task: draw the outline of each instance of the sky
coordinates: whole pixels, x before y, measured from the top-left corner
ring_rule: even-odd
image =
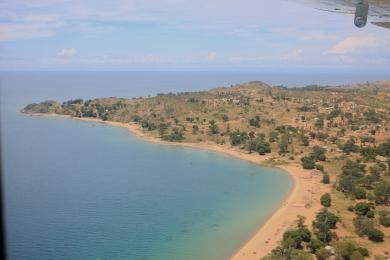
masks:
[[[390,30],[369,24],[360,30],[353,25],[353,15],[327,12],[318,9],[318,5],[285,0],[108,0],[0,0],[0,70],[199,70],[233,70],[244,71],[248,70],[275,71],[339,71],[358,72],[364,70],[390,72]]]

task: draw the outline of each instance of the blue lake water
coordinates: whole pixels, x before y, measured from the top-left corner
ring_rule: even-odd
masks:
[[[18,110],[28,103],[49,99],[88,98],[106,96],[130,97],[169,91],[188,91],[226,84],[226,75],[189,75],[129,74],[117,76],[88,73],[74,74],[48,73],[20,73],[1,76],[1,130],[3,159],[8,257],[13,260],[34,259],[190,259],[226,259],[246,241],[286,197],[292,186],[290,177],[278,169],[262,167],[221,154],[193,149],[152,144],[138,139],[130,134],[125,129],[112,127],[97,123],[58,118],[32,117],[20,114]]]

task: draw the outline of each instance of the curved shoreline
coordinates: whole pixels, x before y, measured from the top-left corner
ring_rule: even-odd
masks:
[[[296,215],[304,215],[307,219],[307,224],[309,224],[314,220],[316,212],[321,208],[319,197],[331,188],[321,184],[322,174],[312,170],[305,170],[296,162],[291,164],[272,166],[283,170],[290,175],[293,181],[293,186],[287,197],[274,212],[272,212],[266,222],[262,224],[244,244],[237,247],[238,249],[231,257],[231,259],[239,260],[258,259],[265,256],[278,245],[285,231],[289,228],[295,225]],[[264,166],[264,161],[273,157],[270,155],[261,156],[255,153],[249,154],[234,148],[229,145],[218,145],[214,143],[177,143],[167,142],[152,136],[148,135],[135,123],[124,123],[109,121],[93,118],[79,118],[70,116],[53,114],[36,114],[26,113],[27,115],[38,116],[49,116],[101,123],[113,126],[126,128],[130,132],[139,138],[153,143],[166,145],[187,147],[206,150],[223,153],[255,164]]]

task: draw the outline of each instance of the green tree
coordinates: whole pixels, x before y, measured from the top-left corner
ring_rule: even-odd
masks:
[[[339,218],[334,214],[328,211],[327,208],[323,208],[316,216],[315,222],[314,220],[313,223],[313,228],[314,232],[319,240],[326,243],[327,242],[331,241],[332,237],[331,229],[335,229],[336,225],[339,220]]]

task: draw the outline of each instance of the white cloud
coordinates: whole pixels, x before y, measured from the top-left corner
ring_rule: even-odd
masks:
[[[300,29],[289,27],[273,27],[268,29],[269,32],[274,33],[280,34],[284,36],[300,40],[309,41],[320,41],[333,40],[337,39],[333,32],[333,34],[326,33],[322,31],[316,30],[312,30]]]
[[[312,8],[306,8],[286,0],[282,4],[266,0],[247,0],[243,2],[231,0],[158,0],[112,0],[108,1],[96,0],[33,0],[1,0],[0,5],[0,16],[3,20],[11,22],[30,22],[49,23],[53,21],[60,21],[68,23],[77,23],[89,21],[100,22],[133,22],[142,21],[155,22],[177,26],[178,28],[190,30],[211,30],[217,32],[251,35],[271,26],[277,27],[286,23],[284,17],[294,17],[294,19],[288,19],[288,24],[293,28],[318,28],[317,24],[323,24],[322,19],[318,19],[318,14],[314,12]],[[310,21],[310,23],[302,27],[302,21]],[[297,12],[301,13],[297,16]]]
[[[83,57],[74,60],[75,65],[76,64],[93,65],[118,65],[149,64],[168,63],[169,61],[160,57],[161,56],[149,55],[129,56],[119,57],[115,56],[101,55],[102,56]]]
[[[0,41],[8,41],[25,39],[42,38],[54,36],[56,32],[50,28],[47,28],[32,24],[4,23],[0,23]]]
[[[57,56],[62,57],[68,58],[71,57],[75,56],[77,54],[77,50],[74,48],[65,48],[61,50],[57,53]]]
[[[350,53],[363,48],[372,48],[377,46],[377,38],[373,36],[363,36],[361,37],[351,36],[342,40],[332,47],[323,53],[326,54],[341,54]]]
[[[306,32],[308,33],[303,33],[301,37],[302,37],[303,40],[311,40],[322,41],[327,40],[334,39],[334,36],[327,34],[323,32]]]
[[[207,54],[206,59],[206,60],[211,61],[215,61],[217,58],[217,53],[215,52],[211,52]]]
[[[292,50],[282,55],[281,59],[286,60],[291,60],[300,58],[303,52],[303,50],[299,49],[296,49]]]

